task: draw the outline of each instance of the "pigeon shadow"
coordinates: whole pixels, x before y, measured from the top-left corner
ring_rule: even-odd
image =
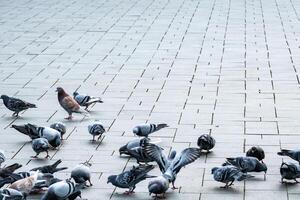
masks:
[[[235,194],[241,193],[241,191],[233,187],[224,188],[220,187],[214,187],[213,190],[217,192],[224,192],[237,193]]]

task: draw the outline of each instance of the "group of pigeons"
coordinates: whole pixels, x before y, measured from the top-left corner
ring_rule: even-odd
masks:
[[[207,154],[214,147],[216,142],[214,138],[208,134],[204,134],[199,137],[197,141],[197,147],[189,147],[178,153],[173,148],[168,155],[162,147],[158,146],[158,142],[150,138],[149,135],[169,126],[166,124],[141,124],[133,128],[133,133],[140,138],[130,141],[119,149],[120,156],[126,155],[136,159],[138,166],[133,166],[128,170],[116,175],[109,176],[107,181],[116,187],[129,189],[124,194],[133,194],[137,184],[144,180],[149,178],[148,187],[149,195],[153,194],[159,198],[163,198],[170,185],[173,190],[178,189],[175,185],[176,177],[182,168],[198,159],[203,154]],[[23,200],[29,193],[44,192],[42,200],[63,200],[67,199],[71,200],[81,196],[81,190],[86,187],[92,186],[90,168],[91,164],[87,161],[78,165],[72,170],[70,178],[66,180],[61,180],[53,176],[55,172],[67,169],[66,167],[56,168],[62,162],[59,160],[53,164],[31,169],[30,171],[14,172],[23,166],[17,163],[4,167],[0,167],[0,188],[8,183],[8,187],[4,189],[0,189],[0,199]],[[225,183],[224,189],[232,186],[234,181],[242,181],[254,176],[248,173],[257,172],[264,172],[264,179],[266,179],[267,167],[263,160],[265,156],[264,150],[258,146],[253,146],[247,151],[245,156],[226,158],[225,162],[219,167],[215,167],[211,170],[214,180]],[[43,126],[39,126],[29,123],[21,125],[12,124],[12,128],[28,136],[31,140],[32,148],[36,154],[32,157],[37,158],[41,152],[45,152],[48,159],[49,155],[48,150],[59,148],[63,140],[63,136],[66,132],[66,125],[61,122],[52,123],[49,127]],[[88,116],[89,114],[88,107],[96,103],[103,103],[102,98],[85,95],[74,92],[72,97],[65,92],[63,88],[59,87],[56,89],[59,103],[69,115],[66,119],[71,120],[73,113],[79,113]],[[299,164],[289,163],[283,162],[280,168],[280,173],[283,179],[290,180],[294,180],[298,183],[297,178],[300,178],[300,151],[282,149],[277,155],[287,156],[299,162]],[[20,112],[30,108],[36,108],[36,105],[19,99],[2,95],[1,98],[5,106],[10,110],[14,112],[13,116],[18,117]],[[89,132],[92,136],[92,142],[97,135],[99,140],[106,131],[102,123],[95,121],[87,127]],[[150,163],[156,163],[161,171],[160,176],[148,174],[156,167]],[[4,152],[0,151],[0,164],[6,161]]]
[[[40,200],[62,200],[66,199],[73,200],[81,196],[81,189],[88,186],[92,185],[90,180],[91,176],[90,168],[90,164],[87,162],[79,164],[71,171],[71,175],[69,179],[65,180],[58,179],[53,175],[57,172],[67,169],[67,167],[57,167],[62,161],[58,160],[51,165],[47,165],[39,167],[34,168],[28,171],[15,172],[16,170],[21,168],[23,166],[17,163],[0,168],[0,189],[5,185],[9,186],[5,188],[0,190],[0,200],[25,200],[29,194],[38,193],[44,193]],[[6,159],[4,154],[1,150],[0,157],[0,162],[3,163]],[[86,185],[88,181],[90,185]]]
[[[133,128],[133,133],[134,133],[141,138],[130,141],[119,149],[120,155],[126,155],[135,159],[140,166],[134,166],[129,170],[116,175],[109,176],[107,183],[110,183],[115,186],[121,188],[126,188],[130,189],[124,193],[129,194],[133,193],[138,183],[150,177],[151,179],[148,184],[148,190],[150,195],[153,194],[157,197],[164,198],[165,193],[169,189],[169,185],[172,184],[172,189],[177,189],[175,186],[176,177],[182,168],[198,159],[202,153],[208,153],[215,145],[215,139],[207,134],[201,135],[198,139],[198,148],[190,147],[185,149],[179,153],[174,150],[172,150],[168,156],[165,153],[163,148],[155,144],[157,142],[152,140],[148,137],[150,134],[168,126],[167,124],[142,124]],[[151,162],[156,162],[161,172],[160,176],[147,175],[154,168],[154,165],[150,165]]]

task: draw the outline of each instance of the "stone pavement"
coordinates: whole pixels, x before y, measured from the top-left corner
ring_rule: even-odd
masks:
[[[215,199],[242,200],[264,199],[281,200],[295,200],[300,198],[300,185],[281,185],[279,170],[282,158],[275,154],[281,148],[297,148],[300,142],[300,83],[298,74],[300,63],[300,1],[294,0],[111,0],[2,0],[0,6],[0,93],[15,96],[37,104],[38,109],[32,109],[23,113],[21,118],[15,119],[11,117],[11,113],[0,104],[1,149],[5,149],[10,163],[19,162],[25,165],[22,170],[63,159],[63,165],[71,168],[80,162],[91,160],[94,186],[83,191],[82,198],[91,200],[122,199],[150,199],[147,190],[147,180],[137,186],[136,193],[130,197],[122,195],[123,190],[106,184],[108,175],[119,173],[135,164],[135,160],[119,157],[118,148],[126,142],[135,138],[132,133],[132,127],[137,124],[147,122],[155,123],[162,122],[168,123],[170,127],[154,134],[153,137],[162,139],[161,144],[167,152],[172,148],[179,150],[191,146],[196,146],[197,137],[203,133],[210,133],[218,141],[213,153],[201,158],[181,171],[177,179],[177,184],[181,189],[174,191],[168,190],[167,199],[211,200]],[[263,174],[257,174],[255,179],[237,183],[229,190],[220,189],[221,184],[214,181],[210,173],[212,167],[221,165],[225,157],[243,155],[248,148],[256,144],[261,145],[266,151],[266,162],[269,167],[267,181],[263,181]],[[64,121],[68,126],[67,138],[58,151],[51,151],[51,161],[29,159],[33,153],[28,138],[8,127],[13,123],[20,124],[29,122],[46,126],[55,121]],[[71,123],[62,119],[67,115],[58,104],[55,90],[56,86],[62,86],[70,93],[79,88],[80,92],[102,97],[105,103],[93,106],[90,119],[77,115]],[[108,130],[104,139],[97,143],[90,143],[91,136],[87,133],[87,125],[95,119],[101,120]],[[60,178],[69,176],[69,170],[58,174]],[[27,199],[39,199],[39,196],[31,196]],[[159,175],[157,167],[152,173]]]

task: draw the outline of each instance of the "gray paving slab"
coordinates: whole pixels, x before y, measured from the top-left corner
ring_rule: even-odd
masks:
[[[37,104],[38,108],[21,113],[22,117],[15,119],[7,109],[0,102],[0,123],[1,135],[0,148],[5,150],[8,159],[7,163],[20,162],[23,166],[22,170],[63,159],[65,165],[71,168],[58,174],[59,178],[67,178],[72,167],[90,158],[94,186],[83,191],[82,199],[152,199],[148,194],[146,181],[137,186],[136,193],[130,197],[122,194],[124,190],[106,184],[107,177],[111,174],[119,173],[135,164],[133,159],[119,158],[118,151],[120,146],[135,138],[132,132],[132,127],[137,124],[146,122],[155,123],[164,122],[171,126],[153,135],[154,139],[158,139],[167,153],[173,148],[179,150],[196,145],[197,138],[200,134],[209,133],[218,141],[213,153],[202,157],[194,163],[182,170],[177,179],[178,190],[169,190],[166,195],[167,199],[189,199],[194,200],[219,199],[238,200],[265,199],[292,200],[299,199],[299,185],[280,185],[279,167],[282,161],[292,161],[288,158],[277,157],[276,152],[283,148],[298,148],[300,136],[300,116],[299,112],[300,94],[299,68],[300,64],[300,2],[293,0],[286,1],[280,0],[175,0],[171,1],[163,0],[98,0],[73,1],[67,0],[37,1],[9,0],[0,2],[0,93],[24,99]],[[266,182],[261,174],[257,174],[255,179],[237,183],[228,191],[220,189],[221,184],[214,181],[210,173],[212,167],[220,165],[226,157],[241,156],[253,145],[261,145],[266,153],[265,161],[269,168]],[[50,151],[51,160],[34,160],[29,157],[33,155],[28,138],[9,128],[11,124],[34,123],[40,125],[49,125],[57,120],[67,124],[66,139],[58,150]],[[55,90],[56,86],[63,86],[69,94],[76,90],[103,98],[104,104],[93,106],[89,119],[77,114],[72,122],[62,119],[67,115],[58,104]],[[104,139],[95,143],[90,142],[91,137],[87,131],[88,123],[95,120],[100,120],[107,130]],[[40,199],[40,195],[30,195],[27,199]],[[156,168],[153,173],[158,175],[160,171]]]

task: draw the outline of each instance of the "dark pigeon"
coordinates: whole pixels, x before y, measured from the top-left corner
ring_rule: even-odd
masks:
[[[36,105],[34,104],[29,103],[20,99],[15,98],[7,96],[8,95],[1,95],[0,99],[1,98],[2,99],[5,106],[5,107],[14,112],[13,115],[14,116],[18,116],[20,111],[26,110],[30,108],[36,108]]]
[[[232,185],[234,181],[242,181],[249,178],[250,178],[254,177],[252,176],[242,172],[241,170],[234,166],[228,165],[230,166],[214,167],[211,172],[213,175],[214,180],[218,181],[219,182],[225,183],[226,185],[220,188],[228,188]]]
[[[136,167],[134,166],[128,171],[126,171],[118,175],[112,175],[108,177],[108,179],[107,183],[110,183],[115,186],[121,188],[127,188],[130,190],[125,192],[127,194],[132,194],[138,183],[146,179],[147,178],[153,178],[153,176],[149,176],[147,173],[153,169],[154,169],[154,166],[152,165],[149,165],[145,166],[140,166]]]

